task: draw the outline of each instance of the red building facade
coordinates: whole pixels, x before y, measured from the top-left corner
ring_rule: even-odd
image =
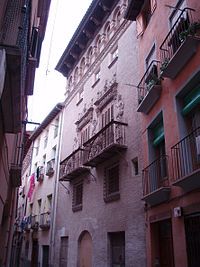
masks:
[[[200,25],[199,20],[200,2],[194,0],[186,1],[158,1],[154,0],[138,1],[130,1],[125,18],[136,21],[139,44],[140,67],[141,80],[138,81],[138,112],[142,113],[143,150],[144,161],[143,166],[143,199],[146,205],[147,266],[179,266],[183,267],[190,266],[199,266],[200,262],[200,155],[200,46]]]

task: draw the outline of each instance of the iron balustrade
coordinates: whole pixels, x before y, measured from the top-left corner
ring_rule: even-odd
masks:
[[[84,155],[83,154],[84,150],[81,148],[79,148],[76,150],[65,159],[65,160],[61,162],[60,167],[60,179],[70,174],[74,171],[79,168],[83,165],[83,159]]]
[[[167,164],[168,160],[168,156],[167,155],[163,155],[154,161],[142,171],[143,187],[143,196],[145,196],[159,189],[159,188],[169,186],[168,171]]]
[[[200,169],[200,127],[196,129],[184,138],[181,140],[175,145],[171,148],[172,156],[173,172],[174,180],[176,181],[182,178],[191,174],[195,171],[199,169]]]
[[[85,164],[89,161],[97,157],[106,150],[110,147],[115,145],[119,147],[121,146],[126,147],[126,131],[127,123],[125,123],[113,120],[110,122],[91,138],[86,142],[84,144],[84,149],[85,147],[84,154],[84,164]]]
[[[187,36],[191,34],[195,34],[195,22],[193,16],[193,12],[194,14],[195,10],[190,8],[184,8],[181,12],[171,29],[164,40],[160,47],[161,53],[161,58],[162,64],[161,69],[166,67],[168,63],[181,45],[184,41]]]
[[[51,160],[47,162],[46,175],[48,176],[52,176],[54,173],[55,159],[51,159]]]
[[[40,228],[49,228],[50,226],[51,217],[50,216],[50,212],[44,212],[46,213],[41,213],[40,216],[40,220],[39,225],[40,223]]]
[[[152,87],[156,85],[160,85],[160,61],[154,60],[153,59],[140,81],[137,87],[138,89],[138,103],[139,105],[151,89]]]
[[[39,224],[38,215],[32,215],[31,220],[31,228],[34,229],[38,229]]]

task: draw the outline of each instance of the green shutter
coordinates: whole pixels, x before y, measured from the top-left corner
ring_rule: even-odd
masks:
[[[153,130],[154,137],[153,140],[153,146],[157,146],[158,145],[163,141],[164,141],[164,129],[163,122],[159,123]]]
[[[191,91],[184,99],[184,106],[182,110],[182,114],[185,115],[186,115],[195,107],[200,103],[200,87],[197,87],[197,88]]]

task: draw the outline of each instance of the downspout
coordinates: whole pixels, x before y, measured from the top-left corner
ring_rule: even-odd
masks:
[[[54,187],[52,211],[51,229],[50,238],[50,267],[53,267],[54,265],[54,253],[55,235],[56,217],[56,213],[58,194],[58,182],[59,180],[60,156],[61,141],[63,126],[63,109],[59,109],[61,110],[60,119],[60,123],[58,139],[58,145],[56,161],[55,160],[56,164],[55,180]]]

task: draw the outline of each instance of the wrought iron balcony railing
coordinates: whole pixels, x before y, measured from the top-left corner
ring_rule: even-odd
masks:
[[[54,172],[55,163],[55,159],[51,159],[51,160],[47,162],[46,175],[50,177],[53,176]]]
[[[31,228],[34,230],[38,230],[39,226],[39,220],[38,215],[32,215],[31,220]]]
[[[84,150],[80,147],[71,154],[63,161],[61,162],[60,167],[60,172],[59,179],[69,181],[74,178],[89,171],[89,168],[84,166],[83,165],[83,160],[84,154],[83,156]]]
[[[147,167],[143,170],[143,197],[142,199],[151,206],[154,206],[160,204],[169,200],[171,190],[169,185],[168,170],[167,164],[168,158],[166,155],[162,155],[162,156],[153,162]]]
[[[138,111],[140,111],[146,113],[149,111],[158,99],[161,93],[161,88],[160,73],[160,62],[156,60],[153,60],[147,69],[139,83],[137,87],[138,87],[138,106],[139,104]]]
[[[143,195],[145,196],[161,188],[162,187],[169,186],[168,173],[167,162],[167,158],[169,158],[165,155],[162,155],[161,157],[154,161],[147,167],[143,170]]]
[[[40,218],[39,225],[41,229],[46,230],[50,228],[51,219],[51,215],[50,212],[48,212],[40,214]]]
[[[195,10],[190,8],[184,8],[180,13],[180,14],[169,32],[160,47],[161,55],[161,61],[162,63],[161,68],[163,77],[167,77],[174,78],[181,69],[195,52],[196,50],[195,48],[197,41],[189,37],[198,37],[199,40],[200,35],[197,33],[200,28],[200,23],[194,20],[194,14]],[[172,60],[176,55],[178,60]],[[179,47],[182,47],[182,51],[180,51]],[[173,63],[170,68],[170,62]],[[189,40],[189,42],[185,41]]]
[[[100,163],[104,161],[112,156],[116,154],[117,151],[123,150],[127,148],[126,141],[126,130],[127,124],[122,122],[112,120],[110,123],[109,123],[91,138],[85,143],[84,144],[84,165],[89,166],[95,166]]]
[[[195,187],[193,188],[200,187],[200,180],[198,175],[200,175],[200,127],[191,132],[188,136],[187,136],[180,141],[175,145],[173,146],[171,151],[172,153],[172,160],[173,165],[174,177],[175,182],[180,181],[180,186],[187,190],[194,186]],[[184,179],[184,178],[188,178],[187,177],[192,179]],[[183,178],[182,184],[181,183],[180,179],[181,181]],[[184,183],[185,180],[185,185]]]

